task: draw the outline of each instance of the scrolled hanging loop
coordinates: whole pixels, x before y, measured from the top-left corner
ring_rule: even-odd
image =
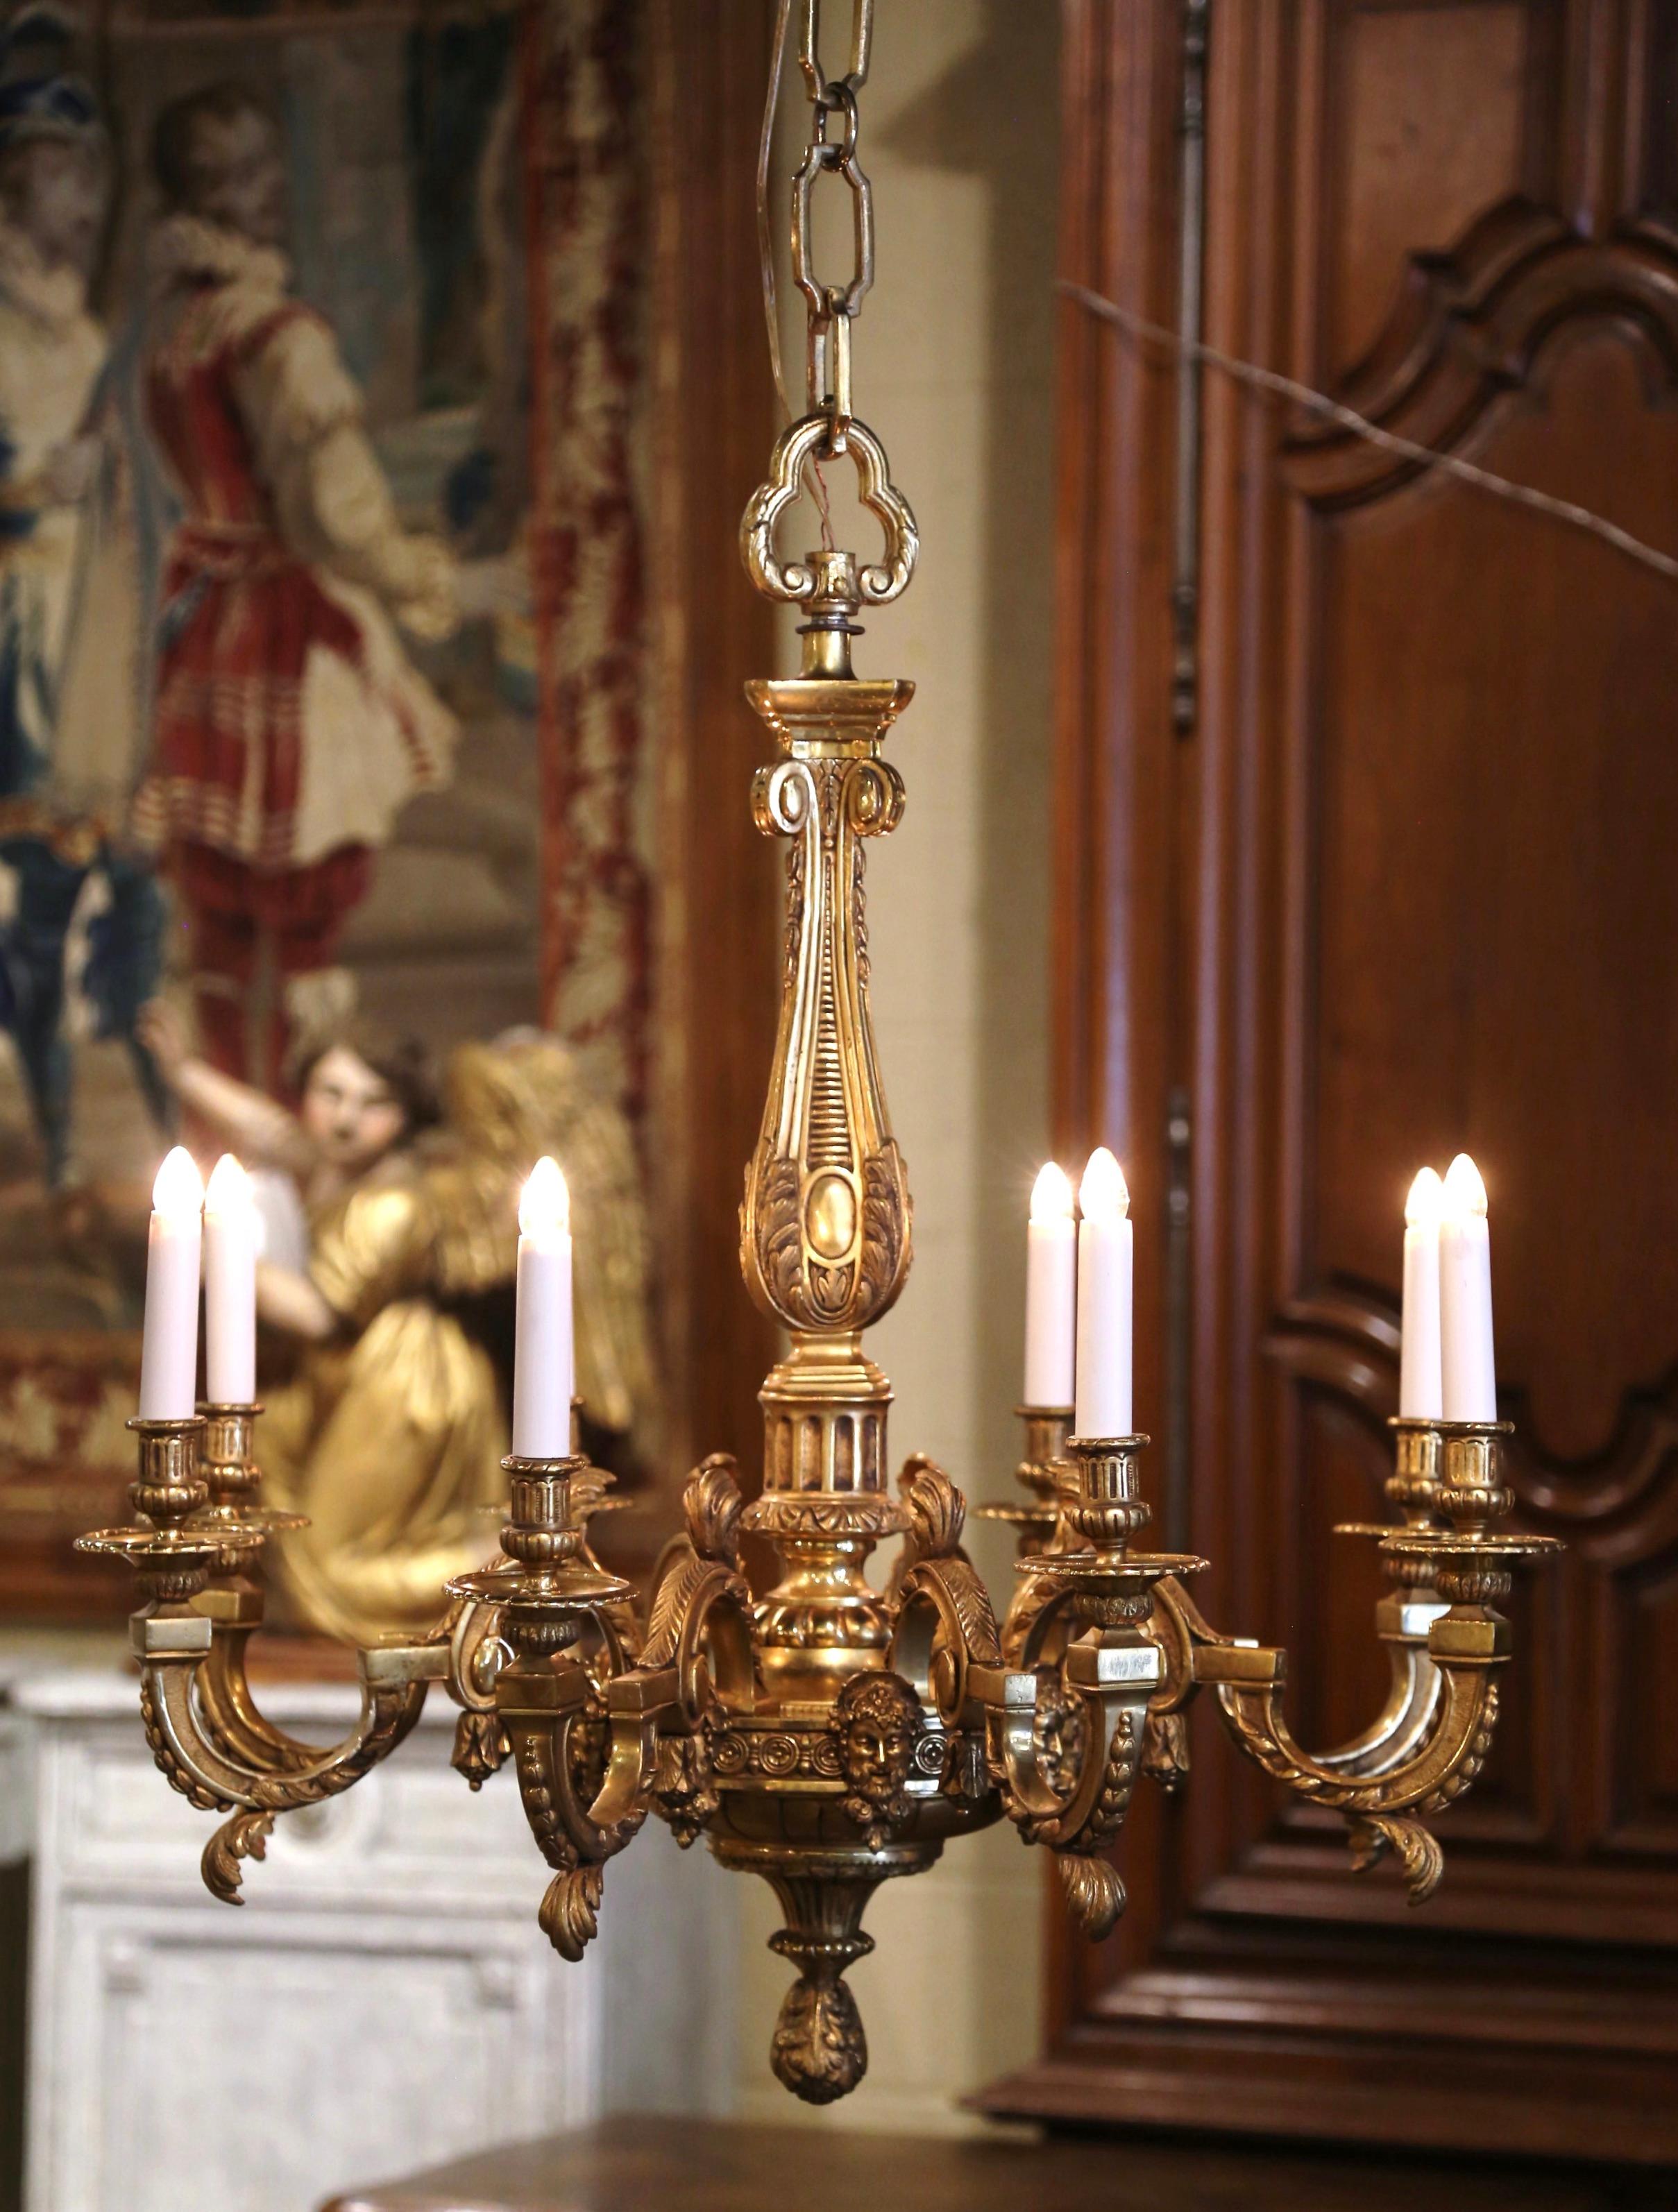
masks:
[[[807,415],[782,433],[771,455],[770,475],[754,494],[742,519],[740,538],[742,555],[755,586],[768,598],[806,605],[818,594],[818,572],[810,562],[781,562],[775,551],[775,533],[781,514],[797,499],[806,462],[825,457],[831,421],[824,412]],[[908,502],[891,481],[888,459],[880,442],[866,424],[852,419],[845,448],[856,465],[860,502],[880,521],[885,538],[884,559],[860,568],[858,580],[862,600],[870,605],[884,605],[898,597],[912,579],[919,552],[919,531]]]

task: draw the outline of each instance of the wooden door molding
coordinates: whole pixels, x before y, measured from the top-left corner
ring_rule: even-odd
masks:
[[[1500,402],[1515,404],[1535,383],[1542,351],[1570,322],[1615,319],[1641,343],[1651,405],[1678,386],[1678,235],[1663,225],[1628,223],[1608,240],[1583,237],[1554,210],[1513,198],[1487,210],[1453,252],[1416,255],[1412,264],[1414,284],[1364,368],[1334,395],[1382,428],[1417,443],[1451,452],[1484,434],[1483,417]],[[1328,423],[1297,428],[1285,441],[1287,482],[1301,496],[1324,508],[1382,497],[1421,474],[1426,465],[1371,443],[1347,428]]]
[[[1678,1100],[1678,1023],[1667,1002],[1678,906],[1669,857],[1678,803],[1669,703],[1678,683],[1672,586],[1603,544],[1208,376],[1202,399],[1197,722],[1173,738],[1160,543],[1173,468],[1169,378],[1114,331],[1069,319],[1063,386],[1061,794],[1061,1135],[1120,1145],[1159,1259],[1166,1118],[1175,1089],[1190,1106],[1189,1544],[1215,1561],[1201,1597],[1223,1627],[1288,1644],[1301,1737],[1342,1741],[1379,1698],[1371,1567],[1329,1529],[1378,1508],[1396,1386],[1399,1208],[1414,1165],[1468,1146],[1493,1179],[1503,1399],[1523,1518],[1569,1541],[1565,1564],[1525,1594],[1497,1750],[1476,1790],[1444,1822],[1445,1884],[1421,1914],[1391,1875],[1353,1876],[1328,1823],[1278,1799],[1197,1717],[1190,1784],[1126,1835],[1127,1921],[1102,1951],[1056,1939],[1046,2057],[983,2100],[994,2111],[1678,2161],[1678,1183],[1667,1158]],[[1213,0],[1203,313],[1212,344],[1327,390],[1393,430],[1589,507],[1669,547],[1678,503],[1678,198],[1658,121],[1678,88],[1678,10],[1663,0]],[[1068,6],[1066,274],[1171,323],[1182,9]],[[1139,1407],[1164,1404],[1164,1269],[1139,1257]]]

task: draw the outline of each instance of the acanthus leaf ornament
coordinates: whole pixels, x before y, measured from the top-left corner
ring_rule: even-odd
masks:
[[[1097,1856],[1061,1851],[1055,1859],[1068,1907],[1087,1936],[1097,1941],[1110,1934],[1124,1908],[1126,1895],[1123,1882],[1110,1862]]]
[[[246,1858],[264,1859],[267,1841],[272,1832],[275,1816],[271,1812],[245,1810],[235,1814],[214,1832],[200,1859],[202,1877],[211,1894],[229,1905],[242,1905],[240,1863]]]

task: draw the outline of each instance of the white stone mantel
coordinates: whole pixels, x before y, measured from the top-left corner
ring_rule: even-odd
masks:
[[[559,1960],[535,1923],[547,1875],[506,1770],[475,1796],[447,1764],[457,1709],[435,1688],[412,1735],[385,1764],[341,1796],[279,1818],[264,1863],[246,1865],[242,1910],[222,1905],[202,1887],[198,1861],[217,1817],[197,1813],[156,1772],[139,1726],[137,1676],[119,1663],[55,1664],[0,1656],[0,1851],[32,1856],[27,2212],[302,2212],[356,2177],[424,2167],[479,2147],[577,2125],[614,2106],[720,2111],[728,2098],[734,1938],[731,1885],[696,1853],[683,1858],[654,1823],[608,1871],[601,1934],[580,1966]],[[300,1682],[264,1687],[264,1711],[302,1738],[330,1743],[352,1725],[359,1699],[353,1684]]]

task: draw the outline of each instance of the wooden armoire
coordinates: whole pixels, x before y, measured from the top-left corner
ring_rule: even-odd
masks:
[[[1056,1936],[1049,2045],[1040,2063],[988,2094],[998,2112],[1556,2154],[1678,2161],[1678,583],[1579,529],[1450,479],[1207,365],[1198,374],[1067,300],[1061,362],[1058,1095],[1065,1155],[1099,1136],[1121,1152],[1140,1223],[1138,1409],[1163,1535],[1213,1559],[1195,1593],[1219,1626],[1290,1647],[1292,1717],[1304,1741],[1341,1741],[1371,1719],[1385,1677],[1368,1618],[1377,1584],[1368,1547],[1330,1531],[1379,1511],[1395,1399],[1402,1200],[1415,1166],[1470,1149],[1491,1188],[1499,1366],[1520,1518],[1568,1547],[1516,1593],[1517,1649],[1494,1756],[1474,1793],[1441,1820],[1445,1883],[1420,1912],[1390,1870],[1353,1875],[1338,1827],[1280,1796],[1199,1713],[1182,1801],[1140,1796],[1120,1853],[1131,1905],[1107,1946]],[[1596,512],[1678,556],[1678,0],[1066,0],[1063,274],[1144,317],[1324,391],[1385,428]]]

